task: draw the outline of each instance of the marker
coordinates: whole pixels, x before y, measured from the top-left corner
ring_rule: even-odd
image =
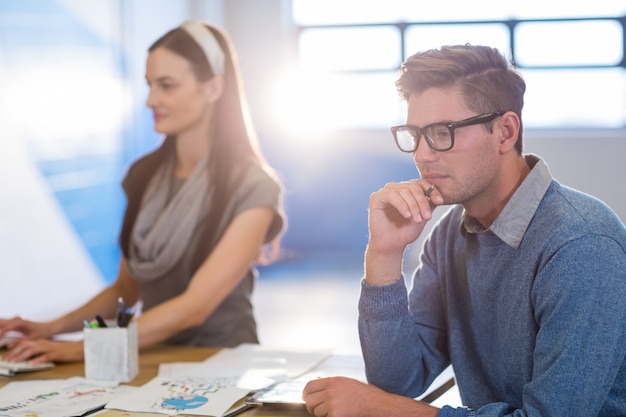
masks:
[[[133,310],[129,308],[124,312],[120,321],[118,324],[119,327],[127,327],[134,315],[134,314]]]
[[[125,304],[122,297],[118,297],[118,304],[117,315],[116,319],[118,327],[122,327],[121,324],[122,323],[124,319],[125,309]]]
[[[97,315],[96,316],[96,320],[100,328],[104,328],[108,327],[105,321],[101,315],[99,314]]]

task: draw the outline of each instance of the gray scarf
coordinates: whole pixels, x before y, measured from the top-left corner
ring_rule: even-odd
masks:
[[[139,281],[151,281],[165,274],[177,263],[188,246],[191,237],[198,223],[207,214],[209,202],[207,162],[208,155],[201,160],[176,194],[171,198],[171,188],[173,184],[175,161],[173,157],[160,166],[148,185],[142,200],[141,207],[132,231],[128,267],[132,276]]]

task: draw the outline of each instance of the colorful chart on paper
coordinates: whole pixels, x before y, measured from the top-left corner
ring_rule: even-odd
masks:
[[[235,387],[236,382],[230,378],[214,377],[175,377],[171,378],[157,377],[128,396],[123,396],[114,399],[107,404],[106,408],[149,413],[160,413],[172,415],[190,414],[196,415],[219,416],[229,409],[236,402],[248,394],[248,390]]]

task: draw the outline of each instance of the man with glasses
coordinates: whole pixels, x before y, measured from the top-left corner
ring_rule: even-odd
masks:
[[[611,209],[597,199],[564,186],[552,178],[545,162],[535,155],[522,154],[522,112],[525,84],[521,76],[496,49],[463,44],[415,54],[403,64],[397,87],[408,103],[407,124],[391,128],[399,150],[412,154],[421,179],[389,184],[369,197],[369,235],[359,307],[359,329],[369,385],[342,377],[318,379],[308,383],[303,394],[309,412],[317,416],[347,417],[352,416],[626,416],[626,229]],[[451,363],[465,408],[436,408],[414,399]],[[409,292],[402,274],[403,255],[407,246],[419,237],[437,206],[451,205],[426,238]]]

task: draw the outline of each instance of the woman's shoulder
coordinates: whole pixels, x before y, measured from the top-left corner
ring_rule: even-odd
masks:
[[[156,170],[166,156],[170,154],[170,149],[173,144],[170,139],[166,139],[159,147],[141,156],[133,162],[131,163],[126,172],[123,182],[124,187],[131,185],[138,181],[142,185]]]
[[[237,184],[237,188],[248,188],[252,186],[262,186],[282,189],[282,182],[275,171],[271,167],[256,163],[250,163],[245,165],[241,165],[236,171],[237,173],[234,177],[238,179]]]
[[[233,191],[230,204],[237,213],[248,208],[263,206],[275,207],[279,211],[281,210],[284,193],[283,185],[274,173],[261,165],[254,164],[238,167]]]

